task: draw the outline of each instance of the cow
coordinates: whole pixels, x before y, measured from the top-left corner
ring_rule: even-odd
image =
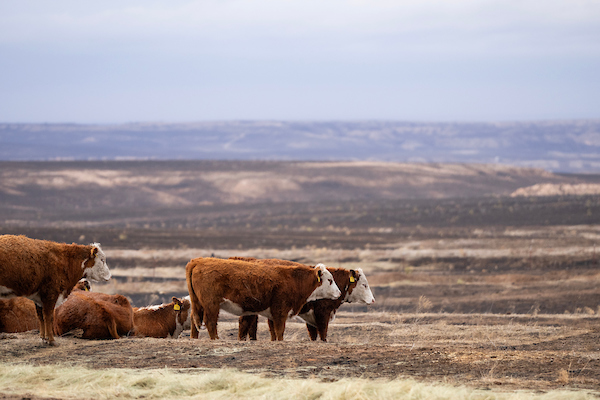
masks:
[[[181,299],[172,296],[172,303],[133,309],[134,329],[132,333],[135,336],[163,338],[178,338],[184,330],[190,329],[191,324],[190,320],[191,312],[190,313],[191,304],[188,296]]]
[[[74,291],[63,304],[58,307],[55,312],[54,329],[56,334],[61,336],[73,330],[79,329],[83,330],[82,339],[117,339],[128,334],[133,328],[133,310],[127,298],[119,294],[114,295],[85,291]]]
[[[34,302],[24,297],[15,297],[8,299],[0,299],[0,332],[14,333],[19,332],[24,332],[32,330],[39,329],[39,322],[37,316],[36,307]],[[91,290],[90,282],[85,279],[81,279],[73,289],[73,293],[78,290],[87,291]]]
[[[14,297],[16,298],[4,299],[0,299],[0,332],[13,333],[34,330],[39,328],[39,323],[36,310],[36,307],[32,300],[22,297]]]
[[[374,298],[365,275],[362,269],[350,270],[328,267],[336,283],[341,290],[342,294],[339,298],[334,300],[328,299],[322,299],[309,302],[304,305],[298,316],[306,322],[307,329],[311,340],[315,341],[318,335],[322,341],[326,341],[328,328],[329,323],[334,320],[336,311],[340,307],[342,303],[354,303],[371,304],[375,302]],[[239,327],[238,336],[239,340],[245,340],[249,334],[251,340],[256,340],[258,316],[253,315],[251,316],[241,316],[239,320]],[[271,335],[272,339],[274,334],[272,321],[268,320]]]
[[[237,316],[259,314],[273,320],[274,330],[274,340],[282,341],[287,318],[298,313],[306,302],[322,298],[336,299],[341,293],[329,271],[321,264],[314,267],[302,265],[296,266],[264,265],[250,261],[240,260],[228,260],[213,258],[195,258],[186,265],[186,277],[192,308],[192,320],[197,331],[204,320],[211,341],[217,339],[217,322],[220,308]]]
[[[43,240],[30,239],[24,236],[6,235],[0,235],[0,298],[8,298],[20,296],[27,297],[35,303],[39,324],[41,340],[48,345],[56,345],[53,333],[53,323],[55,306],[62,303],[68,296],[77,282],[83,277],[97,281],[106,281],[110,279],[111,275],[106,263],[106,257],[99,244],[95,243],[90,245],[66,244]]]

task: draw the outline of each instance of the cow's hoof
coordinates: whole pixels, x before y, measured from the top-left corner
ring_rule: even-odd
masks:
[[[49,341],[49,340],[45,338],[43,339],[42,340],[43,344],[47,345],[48,346],[57,347],[58,345],[58,344],[55,340]]]

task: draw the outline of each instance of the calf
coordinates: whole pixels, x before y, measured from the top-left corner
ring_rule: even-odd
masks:
[[[58,243],[50,241],[30,239],[24,236],[0,235],[0,298],[9,298],[19,296],[27,297],[35,303],[40,329],[40,336],[44,342],[50,345],[56,345],[53,333],[54,310],[56,305],[62,303],[67,297],[77,282],[83,277],[93,280],[105,281],[109,279],[111,275],[106,264],[106,257],[99,244],[83,245]]]
[[[311,267],[301,265],[295,266],[265,265],[251,261],[239,260],[227,260],[212,258],[195,258],[186,265],[186,276],[192,308],[192,320],[197,330],[204,319],[211,340],[218,339],[217,330],[217,322],[220,308],[237,316],[259,314],[273,320],[274,340],[282,340],[287,318],[298,313],[306,302],[322,298],[336,299],[341,293],[329,271],[322,265]]]
[[[83,330],[82,338],[89,339],[117,339],[129,333],[133,328],[133,310],[127,298],[121,295],[114,295],[85,291],[74,291],[64,303],[57,308],[55,313],[54,330],[57,335],[63,335],[75,329]]]
[[[140,308],[133,308],[134,329],[133,334],[137,336],[164,338],[178,338],[185,329],[190,329],[190,312],[191,304],[188,296],[181,299],[172,296],[172,303]]]
[[[0,299],[0,332],[5,332],[9,333],[22,332],[39,329],[39,323],[37,315],[35,303],[24,297],[16,297],[8,299]],[[89,282],[85,279],[81,279],[73,289],[75,291],[80,290],[87,291],[91,289]]]
[[[352,270],[348,270],[341,268],[334,268],[328,267],[336,283],[341,290],[341,296],[337,299],[333,300],[329,299],[322,299],[308,302],[303,307],[298,316],[306,322],[308,332],[312,341],[317,340],[317,333],[322,341],[326,341],[327,333],[329,324],[335,317],[335,313],[343,302],[354,303],[373,304],[375,300],[362,269]],[[258,316],[240,316],[238,338],[244,341],[249,334],[251,340],[256,340]],[[271,336],[273,339],[273,325],[271,320],[268,320]]]
[[[36,306],[32,301],[23,297],[15,297],[17,298],[5,299],[0,299],[0,332],[14,333],[19,332],[24,332],[37,329],[39,328],[39,322],[37,317]]]

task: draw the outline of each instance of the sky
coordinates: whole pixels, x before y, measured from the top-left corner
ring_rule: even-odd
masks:
[[[180,122],[234,120],[389,120],[435,122],[462,122],[591,119],[600,119],[600,0],[201,0],[158,0],[85,2],[78,0],[3,0],[0,4],[0,123],[77,123]]]

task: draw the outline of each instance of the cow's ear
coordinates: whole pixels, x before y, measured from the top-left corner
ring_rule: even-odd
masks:
[[[350,270],[350,283],[355,283],[357,279],[357,274],[355,270]]]
[[[96,256],[98,252],[98,248],[95,246],[93,246],[91,250],[91,254],[90,252],[91,258],[95,258],[95,256]]]
[[[317,281],[320,282],[321,282],[322,272],[321,268],[320,270],[319,268],[317,275]]]
[[[174,308],[175,311],[177,311],[181,310],[181,305],[182,305],[181,301],[177,298],[176,297],[172,297],[172,301],[175,303],[173,308]]]

